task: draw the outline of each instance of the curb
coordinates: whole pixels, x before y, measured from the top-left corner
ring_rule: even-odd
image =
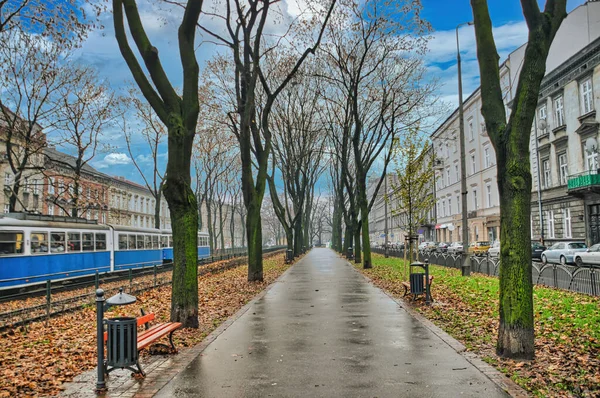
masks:
[[[350,262],[346,261],[349,266],[366,280],[373,286],[378,289],[391,299],[429,330],[467,360],[473,366],[487,377],[487,378],[512,397],[519,398],[530,397],[530,394],[508,377],[492,366],[483,361],[477,354],[467,351],[465,346],[432,322],[409,306],[403,299],[396,298],[375,284],[372,279],[355,268]]]

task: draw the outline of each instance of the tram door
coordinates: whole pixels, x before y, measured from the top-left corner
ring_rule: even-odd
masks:
[[[597,244],[595,243],[600,243],[600,204],[594,205],[589,205],[589,216],[590,238],[590,245]]]

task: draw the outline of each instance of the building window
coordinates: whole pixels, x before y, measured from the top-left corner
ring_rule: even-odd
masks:
[[[52,204],[48,206],[48,215],[54,215],[54,204]]]
[[[456,196],[457,210],[457,214],[461,213],[460,204],[460,196],[458,195]]]
[[[104,213],[102,213],[102,224],[106,224],[106,214]]]
[[[486,192],[487,204],[487,208],[492,207],[492,193],[491,184],[487,183],[489,184],[486,184]]]
[[[566,153],[563,153],[558,156],[559,169],[560,179],[560,184],[563,185],[567,185],[568,170],[567,155]]]
[[[64,216],[64,211],[62,207],[59,207],[59,216]]]
[[[455,169],[456,181],[457,183],[460,179],[459,166],[457,165],[455,165]]]
[[[472,174],[475,174],[476,172],[476,158],[474,154],[472,155],[471,156],[471,162]]]
[[[10,186],[12,183],[12,174],[9,172],[5,172],[5,176],[4,183],[5,186]]]
[[[587,171],[596,171],[598,168],[598,154],[595,152],[589,152],[585,151],[586,155],[586,163]]]
[[[4,213],[9,213],[10,209],[10,208],[9,204],[4,204]]]
[[[477,208],[478,210],[478,203],[477,190],[475,189],[473,189],[473,202],[475,211]]]
[[[469,134],[469,138],[471,141],[474,140],[474,134],[473,121],[471,117],[468,122]]]
[[[53,177],[49,177],[48,180],[48,193],[50,194],[54,194],[55,190],[55,180]]]
[[[550,163],[549,159],[547,159],[542,161],[543,181],[543,188],[547,189],[551,187],[551,180]]]
[[[447,185],[450,185],[450,168],[448,168],[450,167],[446,168],[446,181]]]
[[[582,109],[582,114],[586,114],[590,112],[594,109],[593,102],[593,97],[592,82],[590,77],[580,84],[581,103]]]
[[[446,203],[444,199],[442,202],[442,216],[445,217],[446,215]]]
[[[485,168],[487,168],[491,166],[490,150],[489,146],[485,146],[487,147],[484,147],[484,160]]]
[[[559,127],[564,125],[564,110],[563,97],[559,95],[554,101],[555,110],[556,126]]]
[[[91,188],[89,187],[87,187],[86,192],[86,196],[87,200],[90,200],[91,196]]]
[[[570,210],[569,208],[565,208],[564,210],[563,208],[563,232],[564,238],[570,238],[572,237],[571,218]]]
[[[452,210],[451,202],[451,198],[448,198],[448,209],[449,215],[452,215],[453,214],[451,208]]]
[[[545,211],[544,214],[545,219],[547,223],[547,228],[548,238],[555,238],[554,223],[554,215],[553,211]]]
[[[477,225],[474,226],[475,234],[475,241],[478,241],[479,239],[479,230]]]
[[[542,105],[539,109],[538,111],[538,115],[539,121],[543,120],[547,122],[547,112],[546,105]],[[542,129],[540,129],[542,135],[547,133],[546,132],[548,127],[547,125],[546,128]]]

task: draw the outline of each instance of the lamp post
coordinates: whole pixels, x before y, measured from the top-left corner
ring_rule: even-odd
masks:
[[[540,228],[541,244],[544,245],[544,224],[542,208],[541,185],[541,177],[539,156],[538,143],[538,133],[537,114],[534,118],[535,140],[536,157],[537,171],[537,185],[538,203],[538,207],[540,223]],[[547,126],[545,119],[540,119],[539,130],[545,130]]]
[[[459,124],[461,156],[461,177],[462,221],[463,251],[462,274],[466,276],[470,275],[470,267],[468,253],[469,235],[468,237],[467,196],[466,165],[464,126],[463,103],[462,90],[461,62],[458,31],[460,26],[467,25],[473,25],[472,21],[458,24],[456,28],[457,59],[458,81],[459,105]]]
[[[384,177],[384,193],[385,191],[384,200],[384,210],[385,214],[384,231],[385,238],[384,247],[384,257],[387,258],[389,257],[388,238],[388,209],[387,205],[388,197],[387,178],[387,174],[385,174]]]

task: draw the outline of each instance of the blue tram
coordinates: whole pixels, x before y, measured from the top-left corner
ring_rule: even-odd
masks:
[[[146,228],[139,228],[67,221],[58,221],[32,220],[2,216],[0,220],[0,289],[4,287],[12,287],[50,280],[65,279],[85,275],[158,265],[172,260],[173,256],[171,231]],[[207,233],[199,233],[198,259],[210,256]]]

